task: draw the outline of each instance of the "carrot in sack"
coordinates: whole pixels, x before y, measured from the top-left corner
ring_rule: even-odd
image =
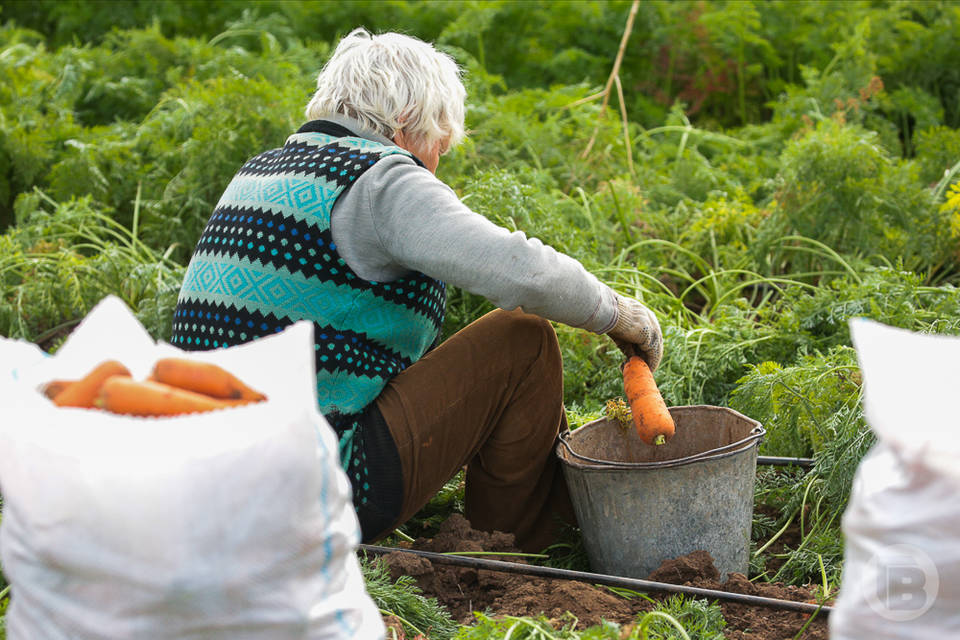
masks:
[[[136,381],[128,377],[115,376],[107,379],[102,386],[96,401],[96,406],[114,413],[139,416],[170,416],[214,410],[237,406],[237,402],[219,399],[195,392],[154,381]]]
[[[646,362],[640,356],[631,356],[623,368],[624,390],[630,407],[635,428],[639,436],[647,445],[662,445],[673,436],[675,431],[675,423],[654,380],[652,372]]]
[[[98,365],[84,377],[67,385],[53,397],[54,404],[61,407],[75,407],[90,408],[94,407],[94,401],[103,382],[111,376],[130,376],[129,370],[122,364],[115,360],[107,360]]]
[[[181,358],[160,358],[154,366],[151,376],[152,380],[217,398],[251,401],[260,401],[267,398],[263,394],[252,389],[235,376],[217,365]]]
[[[51,400],[68,386],[74,384],[77,380],[61,380],[59,379],[50,381],[40,387],[40,391],[49,399]]]

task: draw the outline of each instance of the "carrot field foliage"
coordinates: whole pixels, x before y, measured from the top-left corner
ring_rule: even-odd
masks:
[[[613,87],[605,108],[599,93],[608,81],[631,2],[472,1],[327,3],[230,0],[102,3],[41,0],[0,4],[0,335],[32,340],[52,351],[102,295],[119,294],[156,337],[166,339],[183,269],[207,218],[232,175],[250,156],[281,144],[302,122],[316,74],[340,36],[357,26],[403,32],[435,42],[460,62],[468,91],[467,142],[442,160],[438,174],[476,211],[510,230],[521,230],[573,256],[615,290],[641,299],[659,314],[667,349],[656,378],[668,403],[730,405],[765,423],[764,454],[816,456],[817,468],[790,480],[791,493],[759,490],[781,515],[774,532],[796,513],[813,513],[808,544],[777,575],[796,582],[821,578],[820,559],[834,581],[839,574],[838,523],[855,466],[871,442],[860,407],[859,373],[847,330],[848,318],[862,316],[917,331],[960,334],[960,37],[960,6],[956,2],[834,1],[641,1],[618,75],[624,104]],[[558,325],[564,357],[567,405],[574,425],[600,413],[607,399],[621,395],[620,353],[603,337]],[[492,307],[486,300],[453,288],[444,333],[449,335]]]

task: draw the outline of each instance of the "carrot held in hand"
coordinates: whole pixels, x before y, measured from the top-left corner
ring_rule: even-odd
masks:
[[[656,384],[651,371],[644,359],[638,356],[632,356],[628,360],[623,370],[624,389],[638,435],[647,445],[662,445],[674,435],[675,425],[672,417]]]
[[[183,358],[159,358],[150,376],[152,380],[217,398],[252,401],[260,401],[265,399],[264,395],[252,389],[226,370],[216,365]]]
[[[67,385],[53,397],[54,404],[61,407],[75,407],[90,408],[94,406],[94,401],[101,386],[106,379],[112,376],[130,376],[129,370],[122,364],[115,360],[108,360],[98,365],[84,377]]]
[[[96,400],[96,406],[114,413],[139,416],[169,416],[208,411],[237,406],[235,401],[219,399],[155,381],[136,381],[128,377],[114,376],[105,381]]]

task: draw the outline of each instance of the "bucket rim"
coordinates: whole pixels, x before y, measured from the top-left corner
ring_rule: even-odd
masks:
[[[754,424],[749,434],[736,442],[703,452],[670,460],[645,462],[622,462],[598,459],[585,456],[574,451],[567,438],[577,430],[567,430],[559,434],[557,449],[557,455],[564,464],[574,467],[595,470],[622,470],[659,469],[689,465],[696,462],[720,459],[733,456],[759,446],[766,432],[761,423],[742,414],[733,409],[708,405],[687,405],[668,408],[672,410],[705,409],[729,412],[741,417]],[[606,420],[606,417],[584,424],[581,429]],[[561,452],[561,446],[575,459],[567,459]]]

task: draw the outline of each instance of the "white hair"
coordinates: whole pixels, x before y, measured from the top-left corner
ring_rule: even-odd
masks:
[[[460,69],[452,58],[419,39],[396,33],[372,34],[359,27],[343,38],[317,77],[317,89],[306,109],[307,118],[313,120],[334,114],[341,114],[354,118],[366,127],[391,139],[402,131],[405,137],[429,147],[439,141],[444,150],[460,143],[464,137],[464,104],[466,92],[460,78]]]

